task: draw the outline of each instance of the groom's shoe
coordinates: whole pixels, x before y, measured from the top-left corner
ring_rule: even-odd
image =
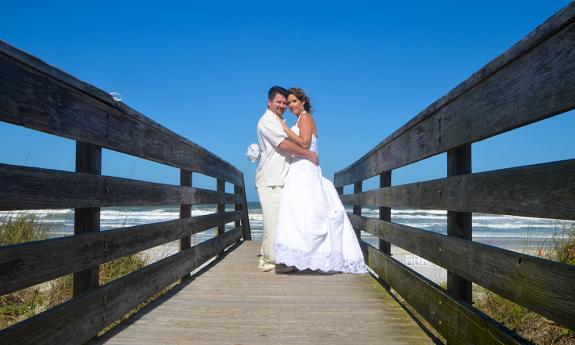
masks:
[[[275,273],[278,274],[288,273],[296,270],[294,266],[288,266],[284,264],[276,264],[275,267]]]

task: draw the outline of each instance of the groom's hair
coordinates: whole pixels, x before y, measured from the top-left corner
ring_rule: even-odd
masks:
[[[282,95],[287,98],[288,94],[288,92],[285,88],[278,86],[274,86],[270,88],[268,92],[268,98],[269,100],[273,100],[278,93]]]

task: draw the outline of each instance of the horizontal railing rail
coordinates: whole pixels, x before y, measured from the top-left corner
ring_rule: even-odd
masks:
[[[74,208],[74,235],[24,243],[0,246],[0,295],[8,294],[70,274],[74,274],[72,299],[0,331],[0,344],[82,344],[172,284],[189,277],[190,273],[208,261],[224,253],[227,248],[251,237],[243,174],[234,166],[198,145],[165,128],[120,102],[115,101],[110,95],[0,41],[0,121],[55,135],[76,141],[76,172],[71,172],[35,167],[18,166],[0,163],[0,211]],[[158,183],[101,175],[102,147],[180,169],[179,185]],[[180,219],[100,231],[100,212],[102,207],[127,207],[132,206],[179,206]],[[179,252],[103,285],[99,278],[99,265],[179,240]],[[192,173],[199,173],[216,179],[216,190],[192,187]],[[192,246],[191,236],[213,228],[218,229],[214,237]],[[192,205],[215,205],[215,213],[192,217]],[[226,182],[233,185],[233,193],[226,192]],[[234,205],[234,211],[226,211],[226,205]],[[230,223],[234,224],[233,229],[225,226]]]
[[[465,144],[470,144],[525,125],[565,112],[575,107],[575,71],[572,67],[575,56],[572,45],[572,38],[575,27],[575,6],[570,4],[515,45],[426,109],[351,165],[335,174],[335,186],[344,186],[379,175],[383,171],[389,171],[450,150]]]
[[[115,101],[112,96],[69,75],[23,52],[0,41],[0,120],[32,129],[87,143],[194,172],[221,179],[241,186],[243,175],[237,168],[198,145],[180,136],[132,109],[123,103]]]
[[[575,331],[575,266],[524,254],[472,241],[472,216],[473,212],[567,220],[575,220],[575,159],[475,173],[471,170],[471,145],[475,142],[575,109],[575,3],[571,3],[515,45],[430,106],[351,165],[335,174],[334,181],[344,204],[354,206],[348,217],[359,236],[362,230],[379,239],[379,249],[361,240],[367,264],[385,284],[398,293],[450,343],[522,343],[526,341],[473,306],[471,284],[475,283],[570,329]],[[393,170],[442,153],[447,153],[447,178],[391,186]],[[391,216],[391,208],[447,210],[447,235],[394,223]],[[447,270],[447,289],[443,288],[391,257],[391,244],[398,246]],[[362,207],[379,207],[379,219],[361,216]],[[379,188],[363,191],[363,181],[379,175]],[[353,185],[353,194],[342,194],[346,185]]]

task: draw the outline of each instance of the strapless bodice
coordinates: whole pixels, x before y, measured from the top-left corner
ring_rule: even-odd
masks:
[[[311,141],[310,145],[309,150],[314,152],[318,152],[318,139],[316,135],[314,134],[312,134]],[[292,131],[298,135],[299,135],[299,129],[296,125],[291,128]]]

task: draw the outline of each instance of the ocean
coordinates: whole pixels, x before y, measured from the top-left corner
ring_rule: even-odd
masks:
[[[535,247],[552,242],[554,238],[563,236],[566,229],[575,226],[575,222],[523,217],[474,213],[473,218],[473,240],[480,242],[497,245],[511,249]],[[179,215],[179,206],[169,206],[167,207],[123,207],[103,208],[101,212],[101,227],[102,231],[118,228],[178,219]],[[393,209],[392,214],[392,221],[398,223],[442,234],[446,233],[447,211],[398,209]],[[62,210],[32,210],[24,212],[35,215],[38,221],[49,226],[54,237],[66,236],[73,233],[73,208]],[[262,230],[262,218],[261,207],[258,202],[248,202],[249,216],[253,239],[260,239]],[[192,217],[216,212],[216,205],[193,206]],[[362,208],[362,216],[378,218],[379,212],[377,208]],[[213,231],[207,231],[196,235],[196,241],[202,241],[213,236]],[[375,244],[377,240],[364,233],[366,241]],[[0,212],[0,217],[10,215],[20,211],[5,212]],[[233,210],[232,206],[228,206],[226,210]],[[347,211],[352,211],[350,206]]]
[[[473,240],[479,242],[527,254],[535,255],[548,247],[553,247],[556,240],[565,237],[567,231],[575,227],[575,222],[523,217],[474,213],[473,218]],[[137,207],[105,208],[101,209],[101,231],[152,223],[179,219],[179,206],[169,207]],[[392,221],[398,223],[446,235],[447,211],[395,209],[392,212]],[[47,225],[53,237],[70,236],[73,232],[74,209],[63,210],[34,210],[25,212],[34,215],[39,223]],[[394,258],[438,284],[445,282],[447,274],[445,269],[400,248],[392,245],[392,254]],[[248,203],[249,217],[252,233],[252,239],[257,240],[261,239],[262,227],[262,216],[260,203],[255,202]],[[148,262],[157,261],[178,251],[178,240],[144,251]],[[198,216],[216,212],[216,205],[200,205],[192,207],[192,216]],[[200,243],[216,235],[216,229],[211,229],[192,236],[192,245]],[[362,208],[362,215],[375,218],[380,216],[377,208]],[[374,246],[378,246],[378,239],[366,233],[362,233],[362,239]],[[0,212],[0,222],[6,217],[13,215],[18,211],[12,212]],[[233,228],[233,223],[226,225],[227,230]],[[230,205],[225,209],[231,212],[234,208]],[[257,262],[254,258],[254,268]],[[349,206],[348,211],[353,210]]]

